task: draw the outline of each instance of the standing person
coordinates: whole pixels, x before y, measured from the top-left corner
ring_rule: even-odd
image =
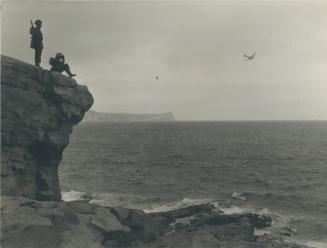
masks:
[[[35,66],[40,66],[41,61],[41,57],[43,48],[43,35],[41,31],[42,23],[42,21],[40,20],[36,20],[35,23],[35,28],[32,21],[30,21],[31,23],[30,34],[32,35],[31,38],[31,43],[30,47],[35,50]]]

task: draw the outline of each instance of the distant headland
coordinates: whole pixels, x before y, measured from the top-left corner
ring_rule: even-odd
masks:
[[[121,113],[96,112],[95,110],[89,110],[85,115],[83,122],[168,122],[175,121],[175,119],[172,113],[171,112],[163,113],[143,114]]]

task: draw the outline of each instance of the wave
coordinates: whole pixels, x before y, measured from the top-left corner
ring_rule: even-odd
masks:
[[[312,196],[301,196],[294,194],[286,194],[266,193],[244,192],[243,193],[237,192],[233,192],[231,202],[236,205],[244,207],[252,207],[258,209],[269,208],[271,211],[281,213],[279,214],[294,216],[301,216],[314,217],[319,216],[326,219],[327,213],[327,207],[326,209],[327,201],[320,198],[315,198]]]
[[[271,235],[282,236],[284,240],[296,243],[310,247],[321,248],[327,248],[327,241],[326,237],[327,231],[327,219],[326,202],[322,199],[318,199],[311,197],[307,197],[290,194],[289,195],[285,194],[265,193],[263,194],[251,192],[243,192],[245,193],[234,192],[231,196],[229,205],[226,209],[222,209],[225,213],[229,214],[249,212],[267,215],[271,217],[273,221],[272,226],[263,230],[256,230],[256,235],[263,236],[268,233]]]
[[[210,198],[200,198],[196,199],[188,198],[182,198],[182,199],[175,201],[163,204],[154,204],[151,208],[145,209],[143,210],[148,213],[153,212],[162,212],[183,208],[190,206],[199,205],[209,203],[211,203],[217,207],[220,204],[217,202]]]
[[[230,202],[227,204],[221,203],[215,199],[209,197],[203,198],[191,198],[187,197],[179,199],[163,199],[159,197],[153,198],[146,198],[146,197],[128,194],[102,193],[89,193],[72,190],[68,192],[62,192],[62,197],[64,201],[88,200],[92,203],[97,205],[109,207],[124,207],[128,208],[141,209],[147,213],[170,211],[191,206],[211,203],[218,209],[225,214],[229,214],[254,213],[268,215],[274,218],[279,224],[287,222],[286,220],[282,221],[281,215],[272,212],[267,208],[256,208],[246,205],[245,206],[234,204],[236,202]],[[234,192],[230,197],[231,200],[241,200],[243,203],[247,198],[248,193],[240,193]]]
[[[102,193],[89,193],[77,191],[71,191],[67,192],[62,192],[63,201],[87,200],[94,204],[109,207],[123,207],[137,209],[141,209],[147,213],[160,212],[168,211],[195,205],[210,203],[225,214],[232,214],[253,213],[270,216],[273,221],[271,227],[263,229],[256,230],[256,235],[264,237],[267,234],[281,236],[286,240],[311,247],[320,248],[327,248],[327,239],[326,242],[324,232],[327,232],[327,223],[302,215],[286,214],[282,211],[278,211],[283,204],[281,202],[287,201],[286,207],[293,206],[291,200],[296,200],[297,196],[282,196],[271,194],[243,193],[235,192],[229,196],[227,202],[220,202],[212,198],[189,198],[187,197],[179,199],[163,199],[159,197],[148,198],[141,196],[126,194]]]
[[[314,241],[310,241],[298,242],[309,247],[320,248],[327,248],[327,240],[324,242]]]
[[[62,192],[62,199],[65,201],[88,200],[92,203],[97,205],[109,207],[124,207],[128,208],[141,209],[147,213],[154,212],[163,212],[173,210],[190,206],[211,203],[218,207],[219,203],[210,198],[184,198],[175,200],[163,199],[159,197],[148,198],[141,196],[126,194],[102,193],[89,193],[77,191],[72,190],[68,192]]]
[[[89,194],[84,192],[77,191],[71,190],[73,191],[65,192],[61,192],[62,198],[62,200],[67,202],[69,201],[86,200],[93,198],[91,197],[93,196]]]
[[[246,200],[246,198],[243,194],[238,192],[234,192],[232,195],[232,198],[239,199],[240,200],[244,200],[242,201]]]

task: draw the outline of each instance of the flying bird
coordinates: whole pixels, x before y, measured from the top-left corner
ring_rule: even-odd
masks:
[[[243,57],[247,58],[244,60],[246,61],[250,60],[254,59],[254,58],[256,54],[255,52],[254,54],[253,54],[250,56],[249,56],[245,54],[244,55]]]

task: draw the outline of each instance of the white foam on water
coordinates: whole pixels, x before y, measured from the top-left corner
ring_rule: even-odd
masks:
[[[83,199],[83,196],[87,195],[85,194],[87,193],[83,192],[71,190],[72,191],[67,192],[63,192],[61,193],[62,195],[62,200],[65,201],[74,201]]]
[[[250,212],[249,209],[239,207],[235,206],[231,206],[233,207],[221,208],[220,207],[221,212],[222,210],[224,214],[229,215],[236,214],[240,214]]]
[[[107,193],[94,193],[90,195],[84,192],[76,191],[73,190],[68,192],[62,192],[62,199],[65,201],[74,201],[84,199],[86,195],[91,196],[90,202],[90,203],[101,206],[112,207],[123,207],[137,209],[142,209],[145,213],[159,212],[163,212],[177,209],[191,206],[204,204],[208,203],[212,203],[216,207],[220,206],[218,202],[214,201],[210,198],[200,198],[196,199],[192,198],[184,198],[180,200],[171,202],[164,203],[160,204],[151,202],[151,200],[144,198],[140,196],[130,195],[117,194]]]
[[[183,208],[191,206],[204,204],[209,203],[213,203],[213,200],[210,198],[200,198],[196,199],[192,198],[183,198],[183,199],[176,201],[164,204],[155,204],[150,207],[151,208],[143,209],[146,213],[158,212],[162,212],[179,209],[179,208]]]
[[[237,199],[244,201],[246,200],[246,197],[242,194],[244,193],[235,192],[232,194],[232,198]]]
[[[143,197],[132,195],[117,194],[109,193],[100,193],[96,194],[93,194],[92,200],[89,202],[91,203],[102,206],[111,207],[122,207],[140,209],[142,205],[142,204],[145,200]]]
[[[256,227],[255,231],[255,235],[258,236],[270,235],[271,233],[271,231],[267,229],[257,229]]]
[[[285,239],[286,242],[295,243],[301,245],[303,245],[312,248],[327,248],[327,240],[323,241],[308,240],[304,240],[296,238],[289,238]]]
[[[263,215],[272,215],[272,213],[268,208],[265,208],[261,209],[258,213],[258,214]]]
[[[304,246],[305,245],[309,247],[320,248],[327,248],[327,240],[326,242],[310,241],[306,241],[308,242],[304,242]]]
[[[90,201],[90,203],[102,206],[111,207],[124,207],[128,208],[143,209],[146,213],[155,212],[162,212],[186,207],[191,206],[204,204],[211,203],[215,206],[219,206],[219,202],[215,202],[210,198],[184,198],[180,200],[164,203],[161,204],[157,203],[151,202],[151,199],[147,199],[143,197],[139,196],[124,194],[102,193],[96,193],[90,194],[83,192],[72,190],[68,192],[62,192],[62,199],[65,201],[73,201],[85,199],[86,195]]]

